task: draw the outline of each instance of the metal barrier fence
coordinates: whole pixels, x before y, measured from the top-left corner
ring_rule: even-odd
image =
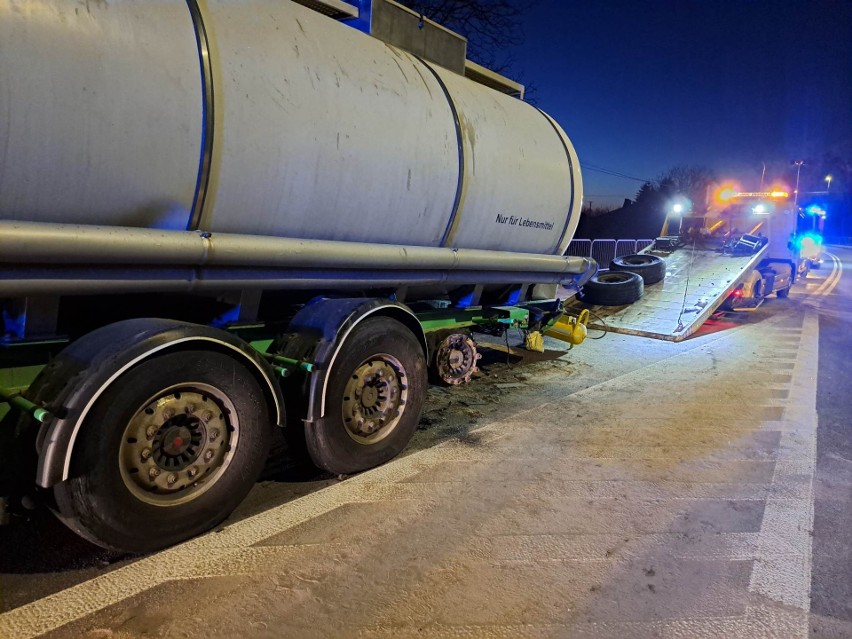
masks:
[[[619,257],[636,253],[654,243],[653,239],[624,240],[606,239],[575,239],[570,242],[565,255],[591,258],[596,261],[600,270],[607,270],[612,259]]]
[[[591,252],[592,240],[586,239],[575,239],[570,242],[566,251],[565,255],[569,256],[584,257],[591,257]]]

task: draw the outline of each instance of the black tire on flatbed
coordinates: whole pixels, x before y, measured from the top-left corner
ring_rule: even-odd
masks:
[[[653,255],[643,254],[632,254],[613,259],[610,264],[610,271],[624,271],[636,273],[641,276],[645,285],[650,285],[661,281],[665,278],[666,270],[666,262],[661,258]]]
[[[595,305],[612,306],[629,305],[642,297],[644,290],[644,285],[642,277],[636,273],[624,271],[609,271],[595,274],[583,287],[581,298],[583,302]]]

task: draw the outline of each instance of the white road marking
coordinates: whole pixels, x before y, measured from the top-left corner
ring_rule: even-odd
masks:
[[[818,317],[809,311],[805,317],[785,418],[796,430],[781,432],[780,457],[776,464],[771,486],[778,496],[768,498],[760,531],[759,552],[751,575],[750,590],[764,595],[770,599],[796,608],[806,613],[810,611],[810,593],[812,558],[812,538],[814,507],[813,479],[816,465],[816,441],[817,425],[816,392],[818,365]],[[779,541],[783,541],[796,555],[778,556]],[[806,614],[798,633],[803,637],[809,634]],[[781,495],[782,490],[796,487],[801,492],[795,496]]]
[[[837,256],[830,253],[825,253],[832,261],[832,270],[831,272],[813,294],[817,296],[826,296],[832,293],[839,282],[843,272],[842,263]]]

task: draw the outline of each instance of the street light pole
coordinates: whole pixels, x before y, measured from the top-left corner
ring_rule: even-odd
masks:
[[[804,160],[797,160],[793,162],[797,168],[797,173],[796,186],[794,196],[794,205],[798,211],[798,204],[799,182],[799,178],[801,166],[804,164]]]

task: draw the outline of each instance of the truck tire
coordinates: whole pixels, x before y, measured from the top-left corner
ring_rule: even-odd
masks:
[[[634,254],[615,258],[610,263],[610,271],[624,271],[636,273],[642,277],[644,285],[651,285],[663,280],[666,273],[666,262],[661,258],[653,255],[641,254]]]
[[[631,304],[642,297],[644,290],[643,278],[636,273],[625,271],[613,271],[611,272],[597,273],[583,286],[582,295],[582,301],[592,305],[617,306]]]
[[[365,320],[357,326],[343,344],[329,378],[324,417],[305,427],[305,439],[311,459],[319,467],[335,474],[348,474],[369,469],[390,460],[405,448],[418,426],[425,398],[427,382],[427,367],[422,347],[411,331],[398,321],[384,316]]]
[[[193,350],[172,352],[145,360],[116,379],[94,403],[81,429],[73,453],[70,478],[54,486],[54,496],[59,518],[75,532],[103,548],[123,552],[150,552],[182,541],[216,526],[230,514],[251,489],[266,461],[273,421],[260,384],[244,364],[233,357],[215,351]]]

